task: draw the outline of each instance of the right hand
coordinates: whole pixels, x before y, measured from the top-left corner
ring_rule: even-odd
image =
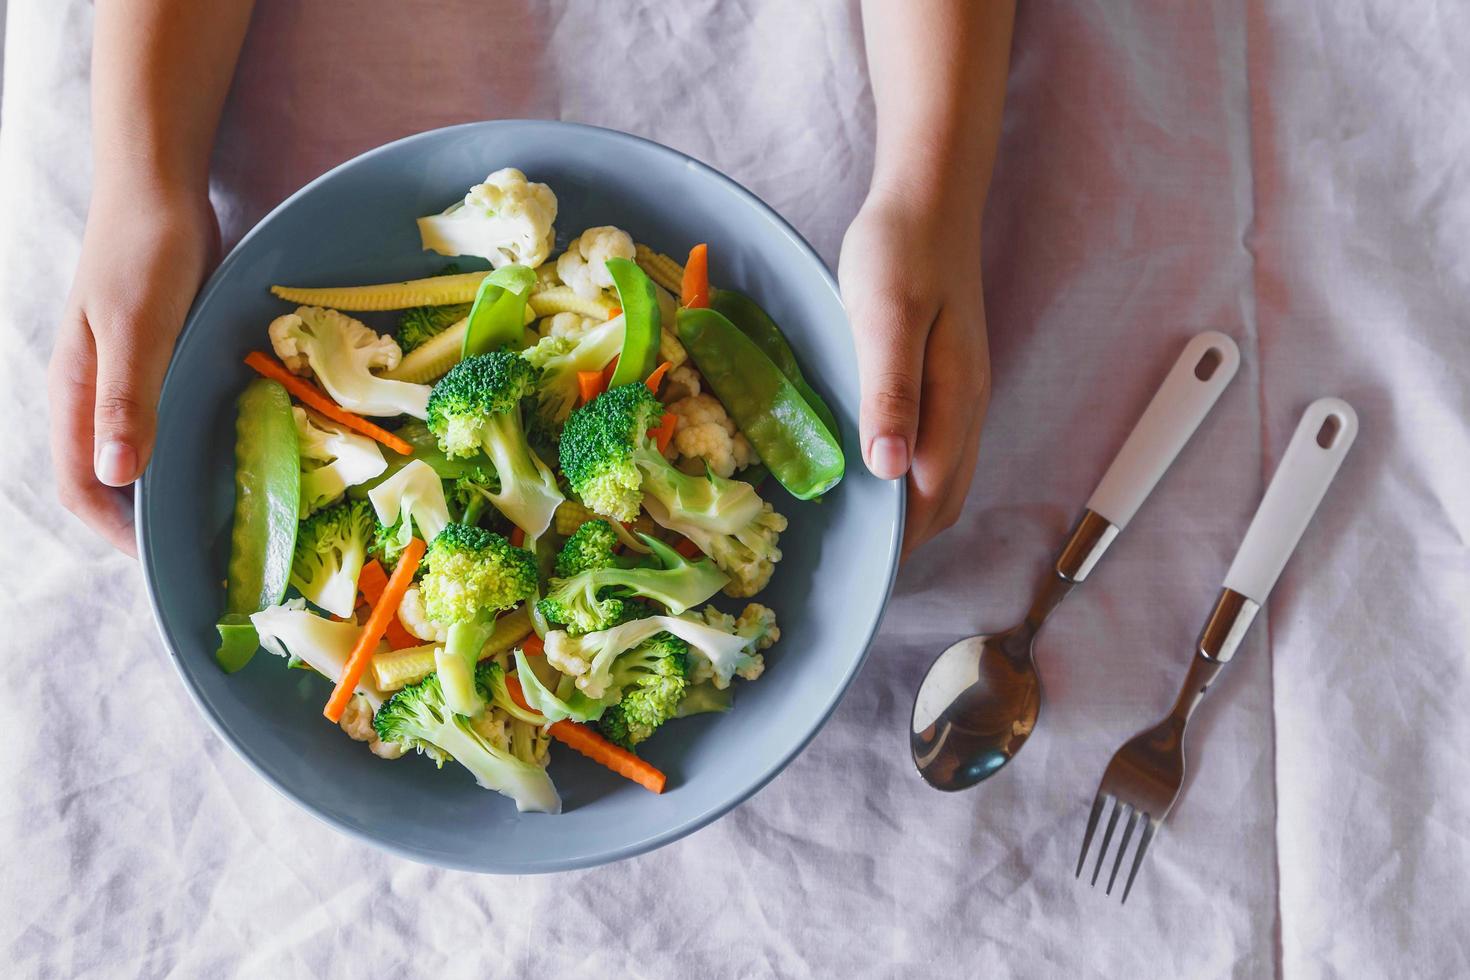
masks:
[[[124,191],[97,189],[90,208],[77,271],[48,370],[51,445],[59,498],[65,507],[121,551],[135,555],[131,493],[125,489],[142,474],[153,448],[158,396],[173,347],[191,303],[219,251],[218,224],[206,194],[165,189]]]

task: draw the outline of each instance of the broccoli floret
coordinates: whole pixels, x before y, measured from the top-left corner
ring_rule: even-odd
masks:
[[[544,338],[522,356],[541,371],[536,384],[536,414],[542,426],[553,433],[559,429],[575,406],[579,395],[578,372],[602,371],[620,352],[626,332],[624,319],[619,317],[588,330],[576,339],[554,336]]]
[[[357,581],[366,556],[375,523],[371,508],[366,501],[344,501],[318,511],[300,523],[293,558],[290,583],[314,604],[337,616],[350,616],[354,610],[357,593]]]
[[[534,596],[539,583],[534,553],[513,546],[499,534],[471,525],[450,522],[430,545],[423,561],[424,574],[419,587],[428,618],[449,626],[446,645],[436,652],[436,666],[443,681],[448,704],[459,714],[476,715],[484,705],[474,684],[474,673],[479,654],[492,632],[495,614]]]
[[[762,500],[751,485],[712,474],[688,475],[671,466],[646,432],[663,408],[645,385],[636,383],[613,388],[571,414],[565,427],[560,448],[562,465],[573,489],[592,510],[619,520],[632,520],[642,505],[656,522],[689,538],[733,579],[726,589],[730,595],[752,595],[766,584],[781,554],[776,543],[787,522]]]
[[[636,597],[656,600],[676,615],[710,598],[728,582],[730,578],[708,559],[692,563],[657,539],[644,535],[643,539],[652,552],[652,564],[630,568],[619,566],[610,548],[603,551],[596,546],[579,548],[567,562],[558,559],[558,576],[564,569],[583,568],[573,574],[552,579],[547,594],[536,606],[546,620],[566,625],[569,632],[582,633],[609,628],[631,619],[628,608]],[[610,534],[605,521],[586,524],[568,542],[568,546],[588,544],[577,537],[598,524]],[[602,537],[595,529],[586,538]],[[605,564],[598,560],[605,555]]]
[[[537,370],[522,358],[505,350],[470,357],[456,365],[434,386],[427,407],[428,425],[449,457],[470,456],[483,449],[490,460],[500,487],[488,495],[491,502],[533,539],[544,532],[563,497],[554,474],[528,446],[519,402],[532,390]]]
[[[582,525],[568,537],[557,557],[555,569],[558,577],[567,578],[587,570],[611,567],[617,563],[616,548],[619,542],[617,534],[605,520],[593,520]]]
[[[491,505],[494,495],[499,492],[500,483],[489,465],[475,467],[468,472],[447,483],[447,497],[453,512],[463,524],[478,524],[486,507]]]
[[[429,755],[440,764],[449,757],[471,771],[479,785],[511,797],[520,811],[560,812],[560,800],[545,770],[537,765],[523,761],[477,732],[466,719],[457,716],[449,707],[438,674],[431,674],[422,681],[399,691],[379,708],[374,718],[374,727],[381,741],[401,744]],[[494,692],[482,689],[478,692],[482,698],[494,698]]]
[[[401,554],[415,535],[431,542],[449,522],[450,516],[440,476],[424,461],[415,459],[410,461],[390,477],[373,488],[368,495],[376,516],[372,548],[374,555],[388,567],[395,567]]]
[[[472,303],[438,306],[421,306],[408,309],[400,316],[395,338],[401,350],[406,354],[468,316]]]
[[[615,660],[611,671],[612,685],[618,700],[601,715],[597,724],[604,737],[630,750],[651,736],[656,729],[675,715],[687,688],[688,644],[667,632],[660,632]]]

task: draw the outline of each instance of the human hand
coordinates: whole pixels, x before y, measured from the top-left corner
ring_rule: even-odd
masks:
[[[839,262],[839,277],[857,348],[861,386],[860,438],[864,460],[875,475],[886,480],[908,475],[908,501],[903,543],[903,557],[958,520],[971,481],[990,392],[990,370],[981,278],[980,215],[983,202],[929,188],[875,186],[846,233]]]
[[[194,296],[219,250],[218,224],[206,195],[198,191],[98,189],[89,212],[77,271],[48,370],[51,446],[59,497],[64,506],[120,550],[136,556],[130,491],[122,490],[141,475],[153,448],[158,395],[175,341]]]

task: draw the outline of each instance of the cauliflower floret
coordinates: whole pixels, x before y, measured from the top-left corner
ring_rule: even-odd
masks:
[[[706,606],[700,615],[708,625],[726,632],[735,633],[747,641],[746,653],[734,674],[746,680],[755,680],[762,675],[765,665],[762,651],[772,646],[780,637],[774,612],[763,604],[749,603],[737,618],[712,606]],[[722,689],[728,685],[716,677],[712,663],[707,657],[691,658],[690,685],[712,679],[716,687]]]
[[[542,337],[564,338],[573,342],[579,341],[590,328],[601,325],[598,321],[569,312],[561,312],[550,317],[542,326]]]
[[[373,724],[374,710],[367,698],[361,694],[354,694],[343,712],[339,724],[343,731],[356,741],[366,742],[376,737]]]
[[[555,630],[548,633],[545,638],[544,653],[548,662],[562,673],[575,677],[585,674],[589,668],[589,662],[584,658],[581,646],[569,634],[561,630]]]
[[[400,602],[397,613],[400,622],[408,632],[422,640],[439,643],[447,642],[448,634],[448,627],[428,617],[419,588],[415,586],[408,589]]]
[[[529,182],[523,172],[514,168],[505,168],[488,175],[484,183],[472,186],[463,200],[443,213],[418,219],[423,248],[445,255],[477,255],[488,259],[496,269],[514,263],[536,268],[546,261],[554,244],[554,224],[558,208],[556,196],[546,184]]]
[[[566,250],[557,260],[556,268],[559,278],[580,296],[587,299],[599,299],[604,289],[613,287],[614,282],[605,265],[607,259],[616,257],[631,260],[635,257],[634,242],[628,233],[612,226],[600,226],[587,229],[579,236],[571,241]]]
[[[701,460],[718,476],[726,478],[755,461],[755,455],[748,441],[738,430],[719,401],[710,394],[695,394],[669,405],[669,411],[680,419],[672,442],[680,456],[687,460]]]
[[[335,310],[303,306],[292,313],[276,318],[267,330],[274,350],[292,372],[313,375],[341,407],[363,415],[384,416],[407,414],[424,419],[430,386],[378,377],[373,370],[397,368],[403,354],[392,336],[380,335],[361,322]]]
[[[702,388],[699,373],[690,366],[686,364],[673,367],[666,376],[663,389],[663,396],[666,402],[674,403],[700,394]]]

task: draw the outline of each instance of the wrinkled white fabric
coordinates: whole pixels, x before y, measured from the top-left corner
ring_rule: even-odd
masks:
[[[516,880],[448,873],[391,858],[338,835],[268,789],[211,734],[181,689],[152,625],[135,564],[108,551],[59,508],[46,463],[43,370],[79,243],[89,187],[87,65],[92,8],[81,0],[11,0],[0,144],[0,414],[11,421],[2,466],[0,616],[8,641],[6,749],[0,771],[0,948],[14,975],[33,976],[992,976],[1446,976],[1470,974],[1470,655],[1470,330],[1470,129],[1465,120],[1470,12],[1451,2],[1024,3],[1019,16],[1003,140],[987,218],[985,274],[996,390],[974,489],[958,526],[907,566],[869,663],[820,737],[772,786],[716,825],[651,855],[589,872]],[[873,123],[856,11],[846,2],[525,3],[261,0],[221,134],[215,190],[229,240],[322,169],[392,137],[471,118],[533,116],[594,122],[659,139],[727,171],[779,209],[833,262],[870,170]],[[1245,356],[1237,381],[1090,581],[1056,613],[1037,646],[1048,697],[1039,730],[1012,768],[979,790],[949,797],[927,790],[910,771],[904,736],[912,690],[930,655],[960,635],[1017,620],[1032,584],[1185,338],[1204,327],[1230,332]],[[1166,710],[1237,543],[1304,405],[1322,393],[1346,397],[1361,415],[1360,439],[1244,648],[1200,710],[1190,744],[1191,778],[1124,909],[1071,876],[1088,804],[1111,751]]]

